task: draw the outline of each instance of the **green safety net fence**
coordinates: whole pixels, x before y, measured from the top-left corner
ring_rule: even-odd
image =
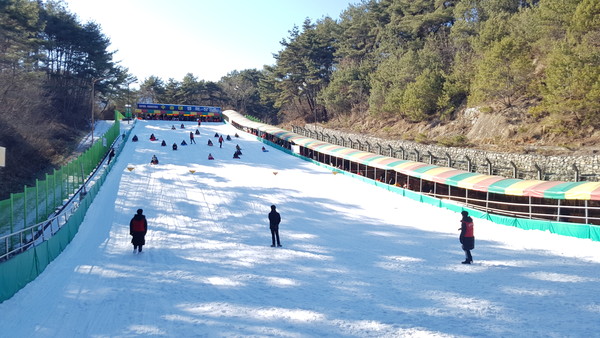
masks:
[[[108,174],[116,161],[112,161],[102,173],[80,201],[80,205],[56,234],[49,239],[31,249],[19,254],[0,264],[0,302],[10,298],[27,284],[35,279],[67,246],[76,235],[88,209],[105,181]],[[120,133],[120,127],[117,119],[114,126],[104,135],[106,142],[102,138],[76,160],[71,163],[78,163],[69,168],[63,168],[49,177],[48,186],[53,188],[47,190],[46,197],[49,203],[55,200],[49,197],[56,195],[59,202],[78,189],[77,182],[84,182],[74,177],[80,176],[80,172],[76,172],[73,168],[84,166],[84,168],[91,168],[89,174],[98,164]],[[36,212],[33,207],[28,211],[22,211],[26,219],[33,219]],[[20,202],[24,204],[28,201],[36,200],[25,195],[33,191],[23,191]],[[122,142],[119,147],[115,149],[116,156],[118,157],[126,142]],[[0,211],[4,212],[12,210],[9,206],[6,210],[6,200],[0,206]],[[43,209],[38,206],[43,204],[38,197],[37,203],[38,210]],[[123,137],[128,138],[133,128]],[[96,159],[96,163],[90,163],[91,159]],[[80,159],[83,163],[76,162]],[[54,179],[59,183],[55,184]]]
[[[105,156],[113,143],[120,134],[120,126],[118,118],[112,127],[86,151],[71,162],[50,174],[46,174],[45,180],[37,180],[35,185],[30,187],[25,186],[22,192],[12,193],[8,199],[0,201],[0,235],[12,233],[43,221],[56,211],[61,205],[79,189],[85,180]]]
[[[55,235],[48,240],[0,264],[0,302],[8,299],[43,272],[49,263],[53,260],[62,252],[75,236],[92,201],[105,179],[107,171],[104,174],[88,192],[84,198],[80,201],[80,206]]]

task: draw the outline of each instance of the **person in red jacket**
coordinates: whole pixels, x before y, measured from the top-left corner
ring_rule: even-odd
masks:
[[[461,212],[462,217],[461,222],[461,227],[459,230],[461,231],[459,239],[466,256],[466,260],[461,263],[464,264],[471,264],[473,261],[472,256],[470,251],[474,249],[474,244],[475,240],[474,235],[474,226],[472,218],[471,218],[466,210]]]
[[[145,243],[145,236],[147,232],[147,221],[142,209],[138,209],[136,215],[131,219],[130,224],[130,234],[132,238],[131,244],[132,242],[134,248],[133,251],[134,253],[138,252],[142,252],[142,248]]]

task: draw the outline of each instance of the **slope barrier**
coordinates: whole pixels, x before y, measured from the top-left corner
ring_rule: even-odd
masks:
[[[438,207],[443,208],[457,212],[468,211],[470,216],[481,219],[485,219],[497,224],[516,227],[525,230],[533,230],[546,231],[560,235],[585,239],[590,239],[594,241],[600,241],[600,226],[588,224],[571,223],[565,222],[542,220],[527,219],[493,214],[463,206],[451,201],[433,197],[392,185],[381,182],[359,175],[341,170],[331,166],[295,153],[279,145],[257,136],[258,140],[282,151],[328,169],[337,174],[347,175],[364,182],[401,195],[416,201]]]
[[[47,240],[32,248],[5,261],[0,264],[0,303],[10,298],[29,283],[39,276],[52,261],[59,256],[76,235],[88,209],[105,181],[107,176],[116,162],[116,158],[106,168],[89,189],[85,195],[81,200],[78,208],[56,234]],[[125,139],[115,150],[115,158],[118,157],[126,143],[125,140],[129,138],[133,127],[125,134]],[[118,136],[120,133],[119,123],[115,123],[118,132]],[[103,142],[101,138],[96,142]]]

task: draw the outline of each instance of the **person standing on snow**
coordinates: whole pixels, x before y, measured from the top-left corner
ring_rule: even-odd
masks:
[[[466,256],[466,260],[461,263],[464,264],[471,264],[473,261],[472,256],[470,250],[474,250],[474,244],[475,240],[474,235],[474,224],[472,219],[466,210],[461,212],[462,217],[461,222],[461,227],[459,230],[461,231],[459,239]]]
[[[220,147],[221,149],[222,147],[222,143],[223,145],[224,140],[222,136],[223,135],[219,136],[218,143],[219,141]]]
[[[136,249],[138,252],[142,252],[142,248],[145,243],[145,236],[147,232],[147,221],[144,215],[142,209],[138,209],[136,215],[131,219],[130,224],[130,235],[132,236],[133,252],[136,253]]]
[[[194,133],[192,132],[191,131],[189,135],[190,139],[190,144],[196,144],[195,140],[194,139]]]
[[[114,148],[111,148],[111,150],[109,154],[108,163],[106,164],[110,164],[110,163],[112,159],[115,155],[115,151]]]
[[[270,224],[270,228],[272,237],[272,243],[271,247],[275,247],[276,245],[275,239],[277,242],[277,247],[281,247],[279,235],[279,226],[281,219],[280,214],[276,211],[276,207],[275,205],[271,205],[271,211],[268,215],[269,220]]]

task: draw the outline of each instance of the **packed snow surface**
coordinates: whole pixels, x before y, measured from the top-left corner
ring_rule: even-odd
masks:
[[[600,243],[596,242],[513,228],[475,219],[476,246],[473,265],[463,265],[464,256],[458,240],[460,214],[419,203],[289,155],[267,146],[268,152],[261,151],[262,144],[256,137],[236,130],[231,125],[185,122],[185,129],[180,128],[181,122],[138,121],[132,133],[139,137],[139,143],[128,142],[88,212],[76,238],[38,278],[0,306],[0,335],[10,337],[247,337],[353,337],[492,336],[515,337],[550,336],[598,336],[600,324]],[[139,207],[143,209],[150,225],[143,253],[134,254],[130,242],[129,221]],[[272,248],[267,216],[273,203],[282,216],[280,231],[283,248]],[[148,140],[151,133],[167,141],[167,148]],[[196,144],[180,145],[197,128]],[[232,136],[220,148],[214,133]],[[232,159],[236,143],[243,149],[241,159]],[[159,165],[148,164],[153,154],[159,158]],[[170,148],[175,141],[180,147],[176,152]],[[216,159],[206,160],[210,152]],[[206,146],[209,138],[215,146]]]

